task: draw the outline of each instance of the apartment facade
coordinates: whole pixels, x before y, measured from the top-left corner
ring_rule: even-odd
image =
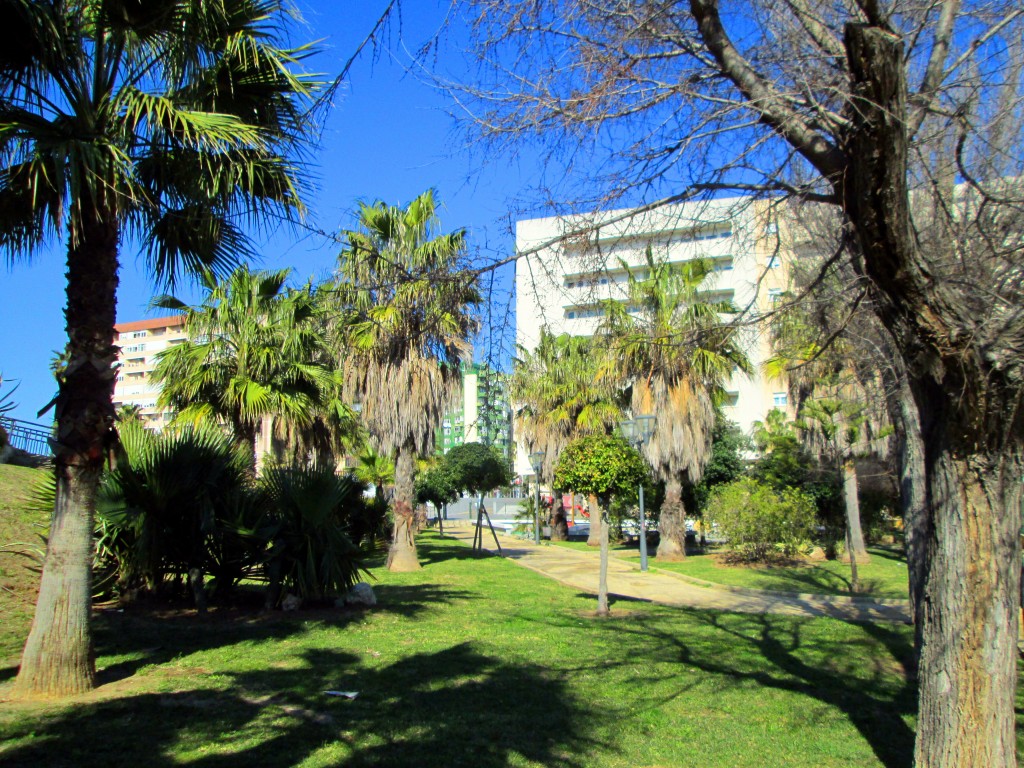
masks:
[[[457,445],[472,442],[478,442],[498,447],[511,461],[512,450],[511,410],[505,376],[485,364],[463,364],[461,369],[462,379],[462,396],[456,406],[445,415],[437,435],[438,449],[444,454]]]
[[[115,324],[115,342],[118,346],[117,373],[113,399],[115,409],[124,406],[137,408],[145,426],[159,430],[172,419],[173,412],[159,408],[157,404],[161,387],[151,380],[157,355],[165,349],[185,341],[184,315],[173,316]]]
[[[529,350],[536,347],[543,327],[555,334],[593,335],[603,318],[602,303],[608,299],[627,300],[628,268],[639,280],[645,278],[648,249],[654,259],[676,264],[699,258],[708,259],[713,270],[702,289],[710,299],[727,299],[740,309],[741,342],[756,372],[750,376],[736,372],[727,383],[726,415],[747,432],[773,408],[790,410],[786,382],[768,380],[758,372],[771,353],[766,323],[755,321],[776,303],[788,284],[789,265],[797,254],[786,219],[770,203],[749,198],[730,198],[666,206],[652,211],[614,210],[579,216],[530,219],[516,222],[516,249],[522,255],[516,262],[516,343]],[[533,475],[524,447],[518,444],[515,470],[521,475]]]

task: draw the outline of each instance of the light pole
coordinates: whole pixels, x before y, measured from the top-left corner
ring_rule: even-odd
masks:
[[[530,454],[530,461],[535,473],[535,527],[534,534],[535,544],[540,545],[540,474],[546,454],[544,451],[538,451]]]
[[[620,422],[620,429],[624,438],[639,451],[650,439],[654,431],[655,419],[653,415],[642,415]],[[640,564],[642,572],[648,570],[647,536],[644,501],[644,490],[642,482],[639,487]]]

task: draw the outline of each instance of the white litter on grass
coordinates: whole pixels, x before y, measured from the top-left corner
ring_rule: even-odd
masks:
[[[358,692],[350,691],[344,691],[328,690],[323,692],[330,696],[343,697],[349,699],[354,699],[358,696]]]

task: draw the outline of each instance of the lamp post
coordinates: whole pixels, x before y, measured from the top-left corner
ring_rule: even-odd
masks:
[[[535,474],[535,529],[534,534],[535,544],[540,545],[540,474],[546,454],[544,451],[539,451],[530,454],[530,462]]]
[[[639,451],[647,444],[653,434],[656,418],[652,415],[641,415],[620,423],[620,429],[625,440]],[[647,535],[644,501],[644,490],[642,482],[639,488],[640,563],[641,571],[647,572],[648,568]]]

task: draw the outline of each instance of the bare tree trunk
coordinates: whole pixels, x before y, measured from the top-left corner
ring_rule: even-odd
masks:
[[[113,340],[116,307],[118,231],[115,224],[106,224],[101,211],[83,227],[82,240],[68,249],[67,320],[69,362],[56,400],[57,436],[55,443],[56,500],[33,623],[24,650],[15,688],[16,695],[27,697],[74,695],[95,687],[95,668],[90,629],[93,543],[95,498],[104,460],[112,444],[114,413],[112,402],[116,356]]]
[[[858,482],[855,464],[852,458],[847,458],[843,463],[842,469],[843,475],[845,517],[848,537],[847,542],[847,556],[853,566],[870,562],[870,556],[867,551],[862,530],[858,491]]]
[[[601,520],[599,577],[597,616],[608,616],[610,613],[608,597],[608,584],[607,580],[609,551],[609,522],[606,512],[607,504],[599,504],[598,515]]]
[[[957,293],[932,278],[910,222],[907,171],[906,85],[903,42],[887,28],[865,24],[847,24],[844,37],[854,88],[848,156],[856,158],[841,180],[842,204],[856,231],[863,269],[880,290],[879,316],[895,338],[907,367],[923,441],[927,489],[925,507],[933,517],[923,525],[923,586],[918,730],[914,749],[917,768],[1015,766],[1014,706],[1020,565],[1021,478],[1019,385],[999,355],[977,349],[961,331]]]
[[[590,496],[588,500],[590,528],[587,542],[588,546],[600,546],[602,530],[605,526],[600,505],[596,496]]]
[[[665,498],[661,508],[659,520],[659,530],[660,540],[656,555],[657,559],[664,561],[677,561],[686,559],[685,541],[686,531],[685,519],[686,511],[682,499],[682,483],[677,477],[671,477],[666,481],[665,492]]]
[[[927,453],[934,458],[928,484],[929,496],[943,511],[935,516],[931,539],[927,542],[929,569],[921,609],[924,620],[919,682],[919,721],[915,755],[917,768],[948,766],[1013,766],[1016,760],[1014,709],[1018,631],[1017,600],[1020,584],[1020,550],[1018,533],[1021,521],[1022,479],[1021,458],[971,456],[964,458],[947,446]]]
[[[395,492],[393,506],[394,527],[392,541],[387,561],[387,566],[390,571],[406,572],[420,569],[415,542],[414,487],[414,448],[407,444],[397,454],[395,465]]]

